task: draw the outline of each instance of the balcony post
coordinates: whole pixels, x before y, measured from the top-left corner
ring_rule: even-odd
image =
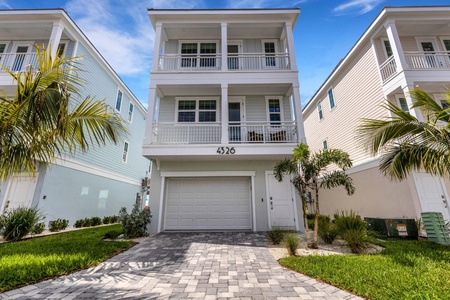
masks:
[[[292,70],[296,71],[297,69],[295,54],[294,47],[293,33],[292,28],[292,24],[289,22],[288,21],[285,25],[286,38],[288,46],[288,50],[289,52],[288,54],[289,58],[290,70]]]
[[[156,87],[150,87],[148,102],[148,108],[146,120],[144,145],[148,145],[152,144],[153,140],[153,128],[155,117],[155,113],[157,93]]]
[[[59,46],[62,34],[64,27],[61,20],[54,22],[53,25],[52,31],[49,40],[49,44],[47,45],[47,49],[48,51],[51,44],[51,58],[55,58],[58,51]]]
[[[403,50],[397,30],[395,25],[395,21],[389,21],[389,22],[385,24],[386,32],[388,36],[389,42],[392,49],[393,55],[396,62],[396,67],[397,73],[403,71],[406,67],[407,69],[407,65]]]
[[[221,25],[221,58],[221,67],[222,71],[228,71],[227,54],[228,56],[228,47],[227,40],[228,42],[227,29],[227,24],[226,22],[222,22]]]
[[[228,130],[229,126],[229,122],[228,103],[228,83],[227,85],[226,83],[221,85],[221,124],[222,122],[221,131],[221,144],[228,144],[229,142]]]
[[[297,141],[298,143],[302,143],[302,142],[306,143],[305,133],[304,129],[302,112],[300,94],[299,87],[298,83],[297,85],[293,85],[292,102],[293,100],[294,109],[294,113],[296,125],[297,137]]]
[[[154,72],[158,71],[159,67],[160,59],[160,55],[162,28],[162,23],[158,22],[156,25],[155,36],[154,51],[152,63],[152,72]]]

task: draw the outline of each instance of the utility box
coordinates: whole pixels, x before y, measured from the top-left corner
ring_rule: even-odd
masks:
[[[421,213],[424,226],[427,233],[427,236],[429,240],[440,244],[450,246],[450,240],[448,228],[446,226],[442,213],[438,212],[424,212]]]
[[[382,237],[391,238],[414,239],[418,239],[418,232],[415,220],[414,219],[386,218],[373,218],[369,217],[364,219],[367,224],[367,228],[376,232]]]

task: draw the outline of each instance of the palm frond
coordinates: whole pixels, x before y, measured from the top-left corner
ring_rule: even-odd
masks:
[[[319,187],[322,188],[331,189],[336,187],[343,186],[347,192],[349,196],[354,194],[355,190],[355,188],[353,184],[353,179],[347,174],[343,171],[339,170],[335,170],[335,171],[325,173],[320,179],[320,182]]]

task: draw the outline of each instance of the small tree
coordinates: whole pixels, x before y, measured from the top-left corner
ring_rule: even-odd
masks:
[[[282,181],[285,174],[294,175],[291,181],[299,194],[302,201],[303,216],[305,224],[305,229],[308,247],[313,248],[317,248],[318,233],[319,207],[319,189],[322,188],[330,189],[335,187],[342,186],[346,189],[348,195],[352,195],[355,190],[352,179],[344,171],[351,167],[352,163],[348,153],[338,149],[328,149],[311,154],[309,148],[306,144],[301,143],[294,149],[292,159],[278,162],[274,169],[276,179]],[[314,233],[313,242],[311,242],[309,229],[306,220],[307,207],[306,194],[308,190],[314,191],[315,195],[314,212],[315,216],[314,221]],[[327,171],[327,167],[334,164],[338,168],[332,171]]]

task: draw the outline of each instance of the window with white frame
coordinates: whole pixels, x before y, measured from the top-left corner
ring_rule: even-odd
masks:
[[[271,125],[278,125],[283,121],[282,102],[282,97],[266,97],[267,113],[268,119]]]
[[[5,53],[6,49],[8,45],[8,43],[6,42],[1,42],[0,40],[0,64],[2,61],[2,54]]]
[[[275,40],[263,40],[262,42],[263,46],[263,50],[265,55],[265,67],[276,67],[277,65],[276,59],[277,45],[277,41]]]
[[[62,57],[65,53],[65,52],[67,49],[67,42],[61,42],[58,47],[57,56]]]
[[[386,38],[382,38],[383,48],[387,59],[393,55],[393,51],[389,40]]]
[[[444,109],[449,109],[450,107],[450,103],[446,100],[440,100],[441,107]]]
[[[122,95],[122,91],[120,90],[118,90],[117,95],[115,107],[116,110],[119,111],[121,110]]]
[[[129,149],[129,144],[128,142],[124,142],[123,150],[122,159],[122,160],[125,164],[127,161]]]
[[[323,141],[323,150],[327,150],[328,148],[328,143],[326,139],[324,140]]]
[[[321,102],[318,102],[317,105],[317,109],[319,117],[319,120],[323,119],[323,115],[322,106]]]
[[[409,112],[409,109],[408,104],[406,98],[402,97],[398,97],[398,101],[401,109],[406,112]]]
[[[215,68],[216,64],[217,42],[215,41],[190,42],[181,42],[180,46],[181,62],[181,67],[188,68],[198,67],[207,68]]]
[[[133,114],[134,106],[131,102],[129,105],[128,120],[128,122],[131,122],[133,117]]]
[[[332,88],[331,87],[328,91],[328,96],[330,105],[330,109],[333,109],[335,106],[335,102]]]
[[[177,122],[183,123],[184,122],[190,123],[197,122],[216,122],[217,118],[217,99],[177,99]]]

